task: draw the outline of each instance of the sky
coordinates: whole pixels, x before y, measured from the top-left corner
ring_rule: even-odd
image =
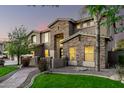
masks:
[[[1,5],[0,8],[0,39],[6,38],[7,37],[9,32],[13,31],[15,27],[19,27],[20,25],[24,25],[26,27],[28,31],[35,30],[41,30],[46,28],[46,26],[52,22],[57,18],[72,18],[76,20],[80,18],[80,12],[82,8],[82,6],[77,5],[71,6],[73,5],[69,6],[61,6],[57,7],[45,6],[46,7],[38,6],[21,6],[23,5],[19,6],[15,5],[16,6],[9,5],[11,6],[5,6]]]

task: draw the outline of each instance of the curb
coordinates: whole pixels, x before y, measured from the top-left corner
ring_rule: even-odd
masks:
[[[23,88],[30,88],[32,85],[36,77],[39,76],[39,75],[44,73],[48,71],[43,71],[45,72],[40,72],[33,76],[30,83]]]
[[[28,88],[28,87],[32,81],[32,78],[41,72],[39,70],[35,70],[31,72],[30,72],[28,76],[24,82],[19,86],[16,88]]]

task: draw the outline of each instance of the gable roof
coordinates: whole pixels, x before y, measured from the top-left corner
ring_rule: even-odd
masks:
[[[89,16],[90,17],[85,17],[76,21],[76,23],[85,22],[86,21],[93,20],[93,18]]]
[[[27,36],[31,35],[33,33],[41,33],[39,31],[33,30],[27,34]]]
[[[75,21],[71,18],[58,18],[50,24],[47,26],[50,27],[55,24],[55,23],[59,21],[64,21],[62,20],[67,21],[69,21],[75,23]]]

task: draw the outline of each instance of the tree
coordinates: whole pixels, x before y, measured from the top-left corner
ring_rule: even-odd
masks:
[[[117,15],[119,12],[121,8],[121,6],[112,6],[98,5],[89,5],[85,7],[85,10],[89,12],[88,13],[93,17],[95,23],[96,29],[96,70],[99,71],[100,71],[100,26],[105,23],[106,25],[107,23],[107,27],[108,26],[114,25],[117,21],[118,20],[119,20],[122,18],[118,15]],[[105,17],[106,19],[103,23],[102,21]]]
[[[7,43],[6,47],[8,48],[6,48],[10,55],[13,56],[15,55],[16,57],[17,55],[18,65],[20,64],[20,57],[21,55],[30,53],[30,49],[29,44],[30,46],[30,41],[28,39],[27,34],[27,30],[23,25],[17,28],[16,26],[15,30],[8,34],[8,36],[10,41],[11,42]]]

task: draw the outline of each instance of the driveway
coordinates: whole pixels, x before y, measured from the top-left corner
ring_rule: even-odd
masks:
[[[13,75],[9,78],[1,83],[0,84],[0,88],[16,88],[21,86],[19,85],[21,85],[26,81],[28,77],[31,72],[36,71],[39,69],[35,67],[29,67],[27,68],[23,68],[19,70]]]

